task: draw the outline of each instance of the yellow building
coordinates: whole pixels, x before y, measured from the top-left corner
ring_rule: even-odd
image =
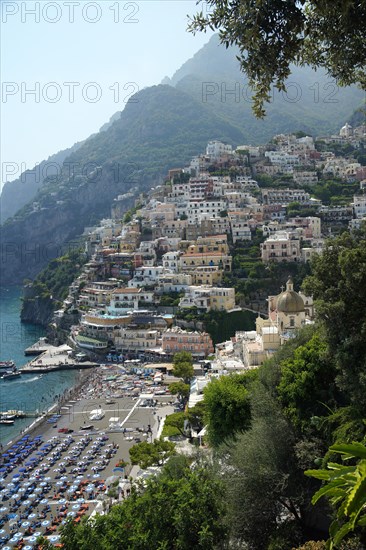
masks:
[[[217,266],[200,266],[190,273],[191,280],[191,284],[196,285],[214,286],[221,283],[223,275],[223,271]]]

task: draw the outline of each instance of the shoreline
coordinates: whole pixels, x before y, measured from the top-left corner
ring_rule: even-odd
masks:
[[[28,434],[33,436],[40,435],[44,435],[47,430],[47,419],[52,412],[57,413],[66,402],[78,396],[79,391],[87,384],[95,369],[81,369],[79,372],[79,378],[73,386],[63,392],[63,394],[58,398],[57,402],[53,403],[46,411],[25,428],[21,430],[16,437],[2,446],[2,452],[4,452],[10,447],[20,441],[23,436]]]

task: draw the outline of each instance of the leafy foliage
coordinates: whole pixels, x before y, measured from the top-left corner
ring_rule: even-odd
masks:
[[[173,358],[173,372],[172,370],[173,375],[179,378],[183,379],[185,384],[189,384],[190,380],[194,377],[194,371],[192,363],[193,359],[191,353],[183,351],[175,354]]]
[[[191,470],[186,459],[179,457],[169,461],[160,477],[147,480],[145,488],[141,487],[134,488],[130,497],[121,504],[113,507],[108,515],[102,516],[97,515],[93,522],[83,521],[79,526],[68,522],[62,529],[62,542],[68,550],[123,550],[127,549],[150,550],[189,550],[193,549],[210,550],[222,548],[226,535],[226,528],[223,521],[225,506],[222,481],[216,476],[208,464],[199,464]]]
[[[252,371],[244,374],[234,374],[227,376],[223,376],[217,379],[213,379],[204,389],[204,418],[207,425],[207,434],[209,442],[214,446],[220,445],[223,441],[234,437],[236,433],[244,431],[249,428],[251,419],[250,408],[249,389],[256,376],[256,372]]]
[[[163,436],[182,435],[184,435],[184,425],[185,415],[182,411],[178,413],[174,413],[167,416],[165,420],[163,431]]]
[[[46,268],[40,272],[33,283],[32,283],[36,289],[37,285],[43,289],[42,293],[47,293],[50,297],[52,294],[54,300],[63,300],[67,295],[69,286],[80,272],[83,265],[87,260],[86,254],[80,249],[75,249],[62,256],[50,261]]]
[[[287,517],[290,523],[294,522],[301,526],[302,519],[301,510],[305,491],[304,484],[299,483],[302,473],[297,467],[293,449],[294,435],[288,422],[284,417],[275,401],[261,389],[256,397],[253,410],[251,427],[245,432],[237,436],[237,441],[224,447],[222,452],[226,458],[225,478],[228,496],[228,521],[231,529],[230,536],[237,542],[238,546],[246,544],[253,550],[261,550],[269,547],[269,540],[273,539],[280,523],[278,517]]]
[[[132,464],[139,464],[144,469],[151,466],[160,466],[171,456],[175,454],[175,447],[174,443],[160,439],[156,439],[151,443],[144,441],[136,444],[129,449],[130,458]]]
[[[304,429],[314,415],[322,416],[329,413],[329,406],[334,405],[334,396],[335,390],[334,385],[335,369],[329,357],[328,346],[317,332],[307,343],[295,350],[292,357],[280,363],[281,373],[281,379],[277,388],[278,396],[285,413],[295,427]]]
[[[337,463],[328,462],[327,469],[317,470],[307,470],[304,474],[315,478],[328,482],[313,495],[312,502],[314,504],[321,498],[326,496],[337,509],[336,518],[331,525],[329,531],[330,537],[327,542],[326,549],[331,550],[338,545],[347,535],[358,527],[366,527],[366,447],[360,443],[355,443],[346,445],[333,445],[329,451],[341,454],[344,460],[358,458],[357,464],[353,466],[344,466]]]
[[[303,286],[306,293],[314,296],[317,314],[325,329],[326,338],[333,355],[338,374],[336,380],[337,384],[342,391],[346,400],[362,410],[366,404],[366,230],[352,233],[345,233],[338,237],[327,242],[324,252],[321,256],[315,256],[312,262],[312,275],[306,279]]]
[[[190,388],[189,384],[185,384],[184,382],[180,381],[176,382],[174,382],[170,384],[169,385],[169,391],[170,391],[172,395],[178,395],[179,399],[183,401],[187,399],[189,396]]]

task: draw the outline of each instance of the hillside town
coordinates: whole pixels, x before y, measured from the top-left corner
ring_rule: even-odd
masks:
[[[243,307],[234,287],[226,284],[232,271],[236,245],[244,242],[249,243],[260,234],[260,261],[265,266],[276,264],[306,264],[315,253],[321,254],[326,238],[341,227],[357,229],[366,217],[366,167],[352,157],[336,155],[331,149],[334,145],[362,152],[365,142],[365,126],[353,128],[347,123],[337,135],[314,139],[309,136],[277,135],[264,147],[241,146],[236,149],[219,141],[210,141],[204,154],[194,157],[188,166],[170,170],[165,182],[136,199],[134,208],[127,212],[121,210],[124,196],[117,196],[111,208],[111,217],[85,232],[85,248],[88,259],[81,273],[69,288],[69,294],[61,309],[55,313],[54,326],[58,328],[69,311],[78,310],[81,314],[80,322],[71,326],[69,343],[83,353],[113,361],[139,360],[145,363],[169,363],[177,352],[184,350],[191,353],[198,365],[210,364],[210,372],[220,374],[257,368],[303,326],[314,321],[313,299],[295,288],[292,278],[274,295],[267,296],[267,305],[252,311],[257,317],[251,331],[238,330],[229,340],[215,343],[202,326],[187,321],[187,313],[201,314],[223,312],[229,315],[250,307]],[[357,189],[350,203],[324,205],[311,191],[319,180],[330,177]]]

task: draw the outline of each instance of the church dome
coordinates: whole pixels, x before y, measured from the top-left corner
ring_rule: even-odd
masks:
[[[286,290],[279,295],[277,299],[277,311],[285,313],[299,313],[305,310],[304,306],[304,302],[302,298],[298,293],[293,290],[293,283],[291,278],[289,278],[286,285]]]

